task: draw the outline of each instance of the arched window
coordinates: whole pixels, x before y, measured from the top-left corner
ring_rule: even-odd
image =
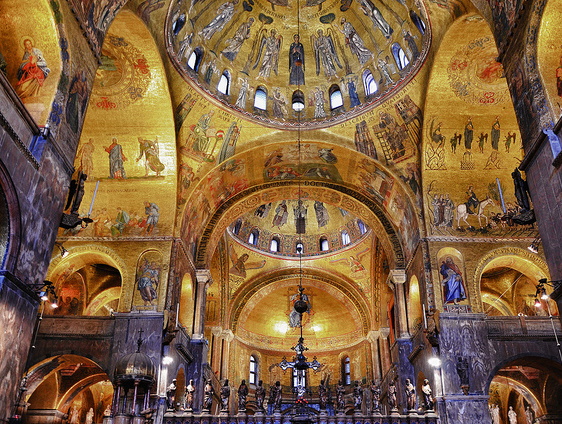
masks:
[[[351,383],[350,361],[350,358],[347,356],[342,359],[342,381],[344,385],[350,385]]]
[[[328,251],[329,249],[329,243],[326,237],[321,237],[320,240],[320,250],[323,251]]]
[[[252,230],[248,238],[248,243],[252,245],[256,245],[258,244],[259,232],[257,229],[253,229],[255,230]]]
[[[342,243],[344,246],[350,244],[351,242],[351,240],[348,232],[344,230],[341,234],[342,242]]]
[[[293,93],[292,98],[292,108],[297,112],[299,112],[303,110],[305,106],[304,95],[302,91],[298,90],[297,90]]]
[[[265,88],[260,86],[256,90],[254,100],[254,108],[262,110],[266,110],[267,106],[267,92]]]
[[[228,70],[225,70],[221,76],[217,88],[218,91],[223,94],[228,95],[230,94],[230,86],[231,78],[230,74]]]
[[[394,43],[392,46],[392,53],[397,64],[400,71],[401,70],[403,69],[409,64],[409,60],[404,51],[398,43]]]
[[[331,110],[335,110],[336,109],[343,106],[343,98],[342,93],[339,87],[339,86],[335,85],[335,84],[330,87],[329,92],[330,102],[330,106]]]
[[[271,240],[270,247],[270,251],[275,252],[279,252],[280,241],[278,237],[274,236]]]
[[[258,381],[258,359],[253,355],[250,356],[249,367],[249,384],[253,384],[256,385]]]
[[[365,91],[365,95],[368,96],[375,93],[377,91],[378,87],[376,82],[370,70],[368,70],[368,69],[364,71],[363,76],[363,80]]]
[[[414,24],[418,29],[422,35],[425,33],[426,25],[424,21],[417,15],[415,11],[411,10],[410,10],[409,14],[411,19]]]
[[[359,219],[358,218],[357,223],[358,227],[361,235],[365,234],[367,232],[367,228],[363,221]]]
[[[238,235],[240,231],[242,225],[242,221],[243,220],[239,219],[235,222],[234,228],[233,230],[234,234]]]
[[[178,16],[177,17],[172,24],[172,31],[174,35],[175,36],[179,35],[178,34],[185,25],[186,21],[186,15],[187,14],[183,13]]]
[[[196,47],[189,57],[187,62],[187,66],[191,69],[196,72],[198,72],[202,57],[203,57],[203,51],[200,47]]]

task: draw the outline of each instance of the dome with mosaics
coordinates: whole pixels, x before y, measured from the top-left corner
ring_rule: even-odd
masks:
[[[379,0],[327,2],[323,0],[294,1],[282,0],[232,0],[210,6],[205,2],[171,1],[167,19],[168,52],[178,72],[195,87],[243,116],[273,127],[325,127],[365,112],[405,86],[414,76],[426,57],[430,41],[430,28],[426,12],[420,3],[409,0],[398,0],[390,5]]]

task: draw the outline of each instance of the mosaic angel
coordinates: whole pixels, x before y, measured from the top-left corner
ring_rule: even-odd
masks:
[[[326,77],[331,77],[336,76],[336,65],[341,69],[342,67],[335,46],[331,29],[328,29],[325,36],[322,29],[318,29],[317,36],[311,35],[311,41],[314,52],[316,64],[316,74],[319,75],[321,67],[322,68]]]
[[[277,76],[278,72],[278,67],[279,51],[280,51],[283,39],[281,35],[277,35],[276,29],[270,29],[270,33],[269,37],[264,29],[261,34],[259,52],[255,63],[252,69],[256,69],[259,63],[260,67],[258,76],[268,78],[272,70]]]

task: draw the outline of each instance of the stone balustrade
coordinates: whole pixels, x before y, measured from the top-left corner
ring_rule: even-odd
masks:
[[[532,338],[550,338],[554,339],[554,329],[560,339],[562,336],[562,327],[559,316],[555,316],[552,320],[548,317],[526,316],[495,316],[485,318],[489,338],[493,339],[506,340]]]

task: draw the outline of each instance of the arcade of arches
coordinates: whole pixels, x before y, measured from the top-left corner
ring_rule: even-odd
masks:
[[[560,171],[562,120],[562,0],[0,0],[0,418],[0,422],[96,424],[215,422],[231,417],[241,423],[290,422],[298,409],[309,423],[378,422],[466,424],[562,424],[562,327],[558,311],[562,304],[562,175]],[[278,365],[301,352],[296,344],[301,337],[313,366],[299,372]],[[261,405],[259,380],[267,390],[279,380],[283,395]],[[243,379],[248,385],[247,403],[241,402],[238,389]],[[323,401],[321,385],[328,385],[333,395]],[[230,399],[220,399],[225,386],[231,388]],[[408,398],[408,378],[417,392]]]

